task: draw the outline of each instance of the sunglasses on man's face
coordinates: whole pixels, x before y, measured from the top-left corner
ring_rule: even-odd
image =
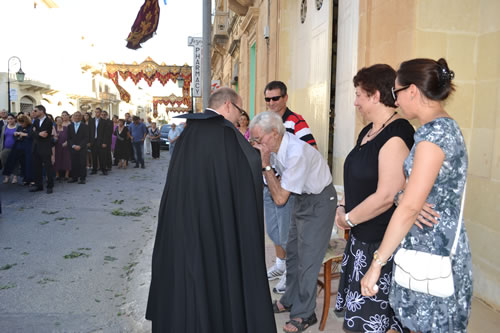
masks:
[[[272,97],[265,97],[265,101],[268,102],[272,101],[270,100],[274,101],[277,101],[284,96],[274,96]]]

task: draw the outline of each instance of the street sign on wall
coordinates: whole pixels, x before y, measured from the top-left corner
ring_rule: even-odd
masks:
[[[10,100],[12,101],[16,101],[18,100],[18,96],[17,89],[13,88],[11,88],[10,91]]]
[[[188,37],[188,46],[193,46],[193,56],[192,79],[192,86],[193,90],[192,97],[201,97],[202,95],[201,69],[202,57],[202,37]]]

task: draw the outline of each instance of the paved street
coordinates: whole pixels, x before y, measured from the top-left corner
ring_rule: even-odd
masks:
[[[0,222],[0,332],[140,332],[149,331],[150,323],[144,320],[145,306],[149,287],[151,255],[154,238],[158,208],[168,168],[168,151],[162,151],[161,160],[152,160],[147,154],[146,169],[114,169],[108,176],[96,175],[88,176],[86,185],[57,183],[52,194],[48,195],[44,192],[30,193],[27,188],[20,185],[1,184],[3,213]]]
[[[0,184],[3,213],[0,218],[0,332],[12,333],[79,332],[150,332],[150,323],[144,319],[147,296],[150,281],[151,257],[157,218],[158,207],[168,168],[168,152],[162,151],[161,159],[154,161],[147,155],[145,170],[129,168],[125,170],[115,169],[107,176],[98,175],[88,176],[86,185],[57,183],[53,194],[49,195],[44,192],[30,193],[27,188],[20,185]],[[473,304],[470,332],[490,332],[500,325],[500,315],[476,299]],[[337,317],[332,311],[335,300],[333,296],[325,333],[342,332],[342,319]],[[270,240],[266,237],[266,259],[268,267],[272,264],[274,248]],[[288,318],[287,313],[276,315],[277,328],[279,333]],[[322,297],[320,293],[316,310],[317,317],[321,317]],[[318,332],[319,325],[315,325],[305,332]],[[270,283],[270,289],[276,284],[276,280]],[[336,290],[336,280],[331,289]],[[271,293],[274,300],[278,295]]]

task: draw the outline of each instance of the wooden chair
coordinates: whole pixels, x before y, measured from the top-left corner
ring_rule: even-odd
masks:
[[[318,294],[324,289],[324,298],[322,318],[321,318],[319,330],[323,331],[325,327],[328,316],[329,306],[330,308],[331,292],[331,283],[332,279],[340,278],[340,272],[337,271],[342,262],[344,252],[346,244],[346,240],[341,238],[335,238],[330,240],[329,245],[323,260],[323,282],[318,278],[318,284],[320,287]]]

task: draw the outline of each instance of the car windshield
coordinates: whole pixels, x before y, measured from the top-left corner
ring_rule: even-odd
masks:
[[[164,133],[168,133],[170,129],[170,126],[168,125],[164,125],[163,127],[162,125],[161,132]]]

